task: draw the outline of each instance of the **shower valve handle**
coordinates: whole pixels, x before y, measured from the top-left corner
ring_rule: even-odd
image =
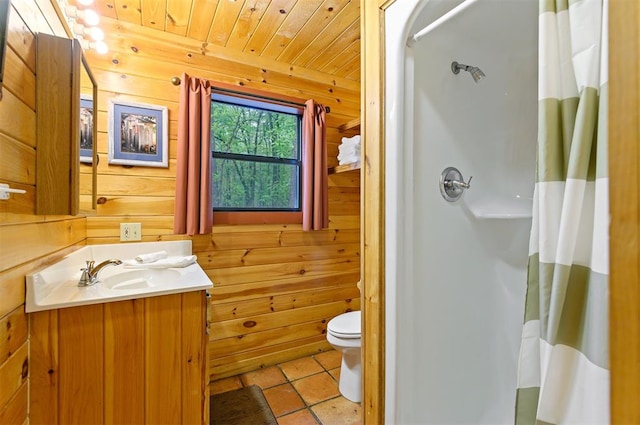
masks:
[[[472,179],[472,175],[467,182],[454,180],[448,180],[450,181],[444,183],[446,184],[448,183],[451,187],[455,187],[461,189],[469,189],[470,187],[470,183]]]
[[[461,197],[465,190],[470,188],[471,176],[467,182],[465,182],[463,177],[459,170],[454,167],[447,167],[441,174],[439,182],[440,190],[441,194],[446,201],[451,202],[457,201]]]

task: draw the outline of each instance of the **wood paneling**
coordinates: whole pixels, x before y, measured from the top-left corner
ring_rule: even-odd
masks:
[[[250,2],[207,0],[173,0],[162,2],[152,0],[132,1],[96,0],[94,7],[104,17],[115,22],[118,26],[135,25],[147,30],[152,30],[166,34],[190,38],[204,50],[212,47],[225,49],[226,51],[250,55],[256,60],[271,59],[317,71],[323,68],[325,61],[313,61],[316,57],[335,58],[337,67],[354,57],[359,57],[359,47],[351,43],[359,38],[360,15],[358,0],[255,0]],[[111,47],[115,42],[110,31],[105,29],[107,36],[106,41]],[[358,82],[360,73],[352,73],[347,77]],[[77,4],[77,0],[71,0],[70,4]]]
[[[26,315],[21,307],[19,307],[0,319],[0,363],[6,361],[13,353],[17,351],[20,346],[26,342],[27,336],[27,320]]]
[[[640,121],[638,115],[640,104],[640,4],[634,1],[614,0],[609,3],[609,89],[608,132],[609,154],[610,206],[611,221],[610,230],[610,314],[609,333],[611,384],[611,423],[618,424],[640,423],[640,405],[636,402],[640,397],[640,267],[639,248],[640,200],[638,194],[640,187],[640,150],[637,143],[640,138]]]
[[[107,165],[106,101],[109,97],[165,104],[175,116],[177,90],[167,79],[184,71],[200,76],[296,96],[320,97],[333,108],[327,120],[334,129],[359,115],[360,61],[356,40],[339,52],[322,53],[307,64],[310,69],[276,60],[304,27],[304,20],[313,15],[324,2],[313,0],[273,0],[256,25],[249,16],[246,28],[251,32],[241,54],[211,43],[206,45],[219,0],[192,0],[185,8],[175,1],[166,1],[168,15],[163,18],[157,1],[98,1],[110,37],[112,52],[104,58],[90,57],[97,71],[104,73],[101,82],[112,89],[100,92],[100,176],[153,177],[174,178],[175,161],[168,169],[128,168]],[[0,244],[4,267],[0,273],[0,319],[4,320],[24,303],[24,276],[85,242],[81,223],[58,226],[57,222],[81,222],[85,220],[35,215],[35,33],[42,32],[63,35],[48,0],[12,1],[7,39],[9,45],[0,113],[0,180],[29,191],[0,203]],[[638,422],[638,336],[637,197],[624,197],[629,191],[626,185],[612,185],[611,343],[612,363],[612,423]],[[639,10],[635,2],[616,0],[611,2],[611,55],[610,132],[611,180],[637,181],[638,160],[633,141],[637,139],[637,100],[638,39]],[[370,261],[382,251],[380,210],[367,209],[367,228],[373,231],[362,243],[378,250],[373,258],[364,250],[364,282],[365,331],[365,399],[363,403],[366,423],[382,423],[384,398],[382,392],[383,360],[379,355],[383,341],[373,342],[385,333],[379,316],[382,282],[375,283],[376,268],[384,263]],[[291,334],[277,329],[251,334],[256,346],[245,345],[236,357],[231,339],[210,351],[209,360],[215,377],[289,360],[295,356],[329,348],[325,339],[309,333],[318,322],[290,324]],[[389,1],[362,1],[361,6],[367,22],[362,30],[372,37],[362,45],[371,66],[364,69],[365,98],[375,103],[363,102],[366,127],[365,155],[382,142],[377,140],[381,79],[377,56],[381,53],[379,4]],[[310,277],[304,275],[279,280],[239,282],[216,288],[212,306],[242,301],[241,310],[253,311],[255,299],[275,288],[282,293],[296,294],[298,283],[301,291],[337,284],[340,279],[357,281],[358,271]],[[90,243],[117,243],[119,221],[142,221],[144,241],[182,238],[171,234],[172,213],[143,215],[128,212],[124,203],[89,219]],[[0,384],[0,423],[26,423],[26,383],[16,383],[23,370],[17,354],[27,355],[24,343],[6,360],[0,361],[0,373],[11,377],[11,385]],[[47,348],[57,344],[51,318],[42,321],[32,316],[30,336],[31,353],[41,353],[29,363],[53,372],[31,380],[57,390],[57,353]],[[45,397],[31,397],[31,423],[54,422],[58,415],[56,402]],[[331,216],[331,230],[359,230],[360,215]],[[202,257],[222,251],[210,236],[193,238],[197,253]],[[331,187],[359,187],[360,172],[331,176]],[[362,170],[362,179],[381,181],[380,158],[368,157],[371,166]],[[105,181],[105,198],[123,195],[117,185],[128,179]],[[255,244],[264,244],[260,228],[240,226],[238,233],[256,232]],[[329,129],[330,156],[336,154],[339,136]],[[143,198],[154,195],[139,184],[131,196]],[[191,39],[180,39],[186,10],[191,11],[186,33]],[[237,49],[248,35],[238,29],[241,40],[227,39]],[[130,50],[140,39],[145,47],[136,54]],[[277,230],[285,237],[300,230],[284,228]],[[145,25],[148,32],[135,30],[128,22]],[[238,249],[256,249],[249,240]],[[154,35],[158,25],[167,37]],[[38,412],[46,412],[42,421],[36,420]],[[367,205],[367,197],[378,196],[375,190],[362,200]],[[291,335],[299,335],[299,340],[286,340]],[[142,14],[136,5],[148,11]],[[354,30],[345,23],[345,31]],[[340,106],[346,95],[345,107]]]
[[[104,334],[103,305],[97,304],[76,308],[66,308],[58,311],[58,345],[59,361],[58,366],[60,383],[58,397],[58,402],[60,406],[59,417],[59,423],[94,424],[103,422],[104,398],[104,376],[118,372],[112,370],[104,371]],[[31,391],[37,393],[37,387]],[[42,371],[35,370],[34,374]]]
[[[147,387],[145,401],[148,423],[181,423],[181,386],[174,383],[180,382],[179,375],[181,353],[180,332],[167,332],[168,329],[175,330],[181,330],[181,310],[180,299],[175,297],[154,297],[146,300],[145,323],[145,368]],[[165,349],[172,346],[171,350]]]
[[[345,72],[357,61],[358,2],[279,0],[255,4],[254,10],[242,3],[219,2],[230,13],[226,18],[215,12],[218,2],[193,1],[186,8],[181,0],[165,2],[97,2],[111,49],[106,57],[86,52],[99,85],[98,120],[98,208],[95,217],[44,216],[35,214],[36,174],[35,32],[65,36],[51,1],[46,0],[13,1],[8,34],[9,48],[4,96],[0,104],[0,181],[28,190],[25,195],[12,195],[11,201],[0,205],[0,321],[13,324],[10,333],[0,334],[0,353],[14,361],[0,360],[0,365],[17,377],[22,370],[15,353],[25,353],[24,276],[84,244],[118,242],[120,222],[142,222],[143,241],[185,239],[172,233],[174,198],[178,88],[168,80],[185,72],[215,81],[303,99],[312,98],[331,107],[328,122],[329,165],[335,165],[341,134],[337,127],[360,116],[360,75]],[[121,370],[127,373],[126,380],[109,374],[89,376],[84,404],[100,406],[106,422],[142,422],[146,412],[141,403],[162,404],[167,409],[152,421],[198,422],[189,416],[204,400],[194,398],[199,368],[205,368],[212,377],[222,377],[330,349],[325,336],[326,322],[339,312],[360,308],[356,283],[359,279],[359,171],[330,177],[330,229],[317,232],[302,232],[300,225],[215,226],[213,235],[193,237],[194,251],[216,286],[211,297],[213,345],[206,358],[196,358],[196,335],[184,329],[179,351],[165,353],[159,346],[145,353],[158,367],[189,360],[181,386],[192,391],[177,398],[163,385],[170,376],[150,374],[153,369],[133,360],[152,335],[160,336],[168,328],[186,326],[175,317],[176,307],[197,315],[196,300],[167,305],[151,325],[139,317],[152,315],[142,302],[114,303],[77,317],[72,313],[38,313],[31,316],[31,365],[42,373],[32,374],[31,385],[39,389],[30,396],[31,423],[48,423],[66,420],[96,421],[98,413],[61,408],[58,394],[67,394],[60,382],[76,379],[67,355],[78,353],[58,349],[61,342],[78,339],[78,351],[104,352],[104,359],[91,370]],[[108,162],[108,100],[114,98],[168,106],[169,112],[169,168],[109,166]],[[0,414],[26,420],[25,384],[4,385]],[[61,323],[95,322],[98,316],[108,318],[99,335],[60,336]],[[213,19],[231,21],[212,26]],[[183,408],[172,409],[181,398]],[[257,322],[253,330],[243,324]]]
[[[25,341],[14,354],[13,352],[10,357],[0,365],[0,406],[6,406],[11,398],[18,392],[22,385],[26,382],[28,374],[28,345]]]
[[[3,97],[0,101],[0,181],[25,190],[27,194],[12,194],[8,201],[0,201],[0,423],[24,423],[28,421],[27,412],[31,411],[31,423],[38,423],[38,412],[45,412],[40,417],[42,424],[58,418],[57,404],[45,395],[29,399],[27,377],[29,367],[34,365],[30,356],[35,350],[43,353],[40,366],[49,370],[57,361],[57,354],[43,349],[57,336],[48,329],[32,324],[27,342],[27,317],[24,312],[25,292],[25,275],[42,267],[83,245],[86,239],[86,219],[81,217],[35,215],[36,183],[36,120],[36,54],[35,33],[40,32],[64,36],[59,20],[50,3],[43,0],[11,1],[7,38],[8,47],[4,71]],[[57,374],[45,374],[43,385],[54,389],[57,384]],[[39,336],[33,337],[34,330]]]
[[[37,92],[36,100],[37,110],[48,112],[39,114],[37,119],[36,180],[37,187],[36,214],[69,214],[74,215],[78,213],[79,191],[79,144],[69,142],[79,140],[79,101],[80,65],[81,56],[80,43],[76,40],[40,33],[37,37]]]
[[[33,313],[30,317],[34,334],[31,340],[31,410],[30,423],[175,423],[208,424],[204,402],[206,397],[205,342],[205,318],[206,302],[204,290],[190,293],[177,294]],[[4,395],[0,389],[0,402]]]
[[[209,405],[209,388],[207,380],[208,375],[207,366],[207,342],[204,336],[206,326],[208,301],[201,293],[192,292],[181,296],[181,309],[182,313],[181,324],[181,372],[182,399],[181,403],[182,411],[181,424],[194,423],[200,418],[200,422],[205,423],[208,417]],[[193,326],[192,323],[200,323],[200,326]]]
[[[343,136],[352,136],[355,132],[341,133],[337,127],[360,116],[360,86],[358,82],[319,69],[326,61],[316,59],[330,50],[348,51],[330,67],[333,72],[360,54],[354,44],[359,36],[359,6],[358,2],[300,1],[280,0],[252,5],[253,11],[242,2],[215,2],[212,8],[201,9],[203,2],[193,2],[184,10],[192,10],[190,24],[184,25],[184,15],[170,12],[179,2],[166,3],[167,22],[158,19],[164,12],[148,2],[141,2],[142,9],[152,12],[153,17],[132,10],[123,15],[123,3],[114,3],[114,10],[104,10],[104,1],[97,4],[104,17],[102,26],[107,33],[110,52],[103,57],[88,51],[87,58],[99,85],[98,120],[98,153],[102,159],[98,167],[98,214],[87,219],[88,244],[118,242],[120,222],[141,222],[143,241],[185,238],[173,233],[177,117],[179,88],[170,83],[170,78],[184,73],[224,83],[302,99],[312,98],[331,107],[327,133],[330,167],[337,164],[338,146]],[[359,279],[360,257],[360,218],[359,171],[330,176],[330,229],[314,232],[303,232],[300,225],[214,225],[213,234],[193,237],[193,249],[200,264],[214,283],[211,300],[212,316],[210,339],[215,348],[209,348],[208,369],[213,379],[329,349],[325,335],[327,321],[337,314],[360,307],[356,283]],[[108,101],[113,98],[168,106],[170,166],[165,169],[142,167],[127,168],[108,164]],[[253,329],[243,326],[249,322],[257,322]],[[280,23],[280,27],[265,27],[269,23]],[[341,20],[345,26],[327,24]]]
[[[367,142],[363,144],[362,185],[362,211],[367,213],[363,216],[362,267],[363,309],[362,321],[366,324],[363,330],[363,383],[364,387],[362,406],[364,424],[375,424],[384,423],[385,379],[385,289],[384,222],[385,218],[384,151],[383,125],[384,121],[384,76],[383,72],[384,54],[384,14],[376,2],[362,0],[362,61],[369,65],[364,69],[362,81],[363,85],[362,100],[363,109],[362,120],[362,137]]]
[[[145,393],[144,342],[145,335],[144,326],[144,300],[140,299],[130,301],[105,304],[105,369],[110,370],[116,370],[121,372],[105,378],[105,423],[144,423],[145,413]]]
[[[13,225],[0,226],[2,242],[0,246],[0,272],[25,262],[54,252],[59,249],[84,241],[86,232],[86,223],[84,218],[57,219],[53,217],[48,221],[29,223],[21,223]]]
[[[29,407],[30,413],[29,418],[31,424],[51,424],[58,423],[60,413],[58,401],[59,381],[60,383],[58,357],[58,314],[56,310],[34,313],[30,315],[30,366],[31,370],[30,381],[30,403]]]
[[[0,423],[5,424],[23,424],[27,422],[28,387],[26,381],[16,392],[6,405],[0,412]]]

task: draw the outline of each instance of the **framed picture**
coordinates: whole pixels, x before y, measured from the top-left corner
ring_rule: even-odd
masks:
[[[5,59],[7,48],[7,36],[8,22],[10,6],[11,0],[0,0],[0,101],[2,98],[2,90],[4,78],[4,67]]]
[[[91,163],[93,156],[93,103],[91,97],[81,95],[80,106],[80,162],[87,163]]]
[[[168,130],[167,107],[109,99],[109,164],[132,165],[156,167],[168,167]]]

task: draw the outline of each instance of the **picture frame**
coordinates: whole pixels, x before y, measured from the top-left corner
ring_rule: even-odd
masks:
[[[11,6],[11,0],[0,0],[0,100],[2,100],[2,90],[4,82],[5,57],[8,48],[7,44],[8,28],[9,14]]]
[[[161,106],[110,99],[108,115],[109,123],[109,150],[108,163],[122,165],[156,167],[168,168],[168,110],[167,106]]]
[[[93,124],[94,126],[93,117],[93,102],[91,97],[87,95],[81,95],[80,104],[80,163],[93,163]]]

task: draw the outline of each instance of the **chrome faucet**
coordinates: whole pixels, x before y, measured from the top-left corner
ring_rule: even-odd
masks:
[[[78,283],[78,286],[82,287],[87,286],[91,286],[98,282],[98,276],[101,270],[107,266],[112,265],[118,265],[122,264],[122,261],[117,259],[110,259],[105,261],[104,261],[94,267],[95,261],[91,260],[86,261],[86,267],[81,269],[82,274]]]

